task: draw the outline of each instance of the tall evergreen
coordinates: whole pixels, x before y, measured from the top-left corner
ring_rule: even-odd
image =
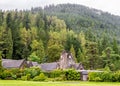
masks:
[[[0,50],[0,71],[2,67],[2,52]]]

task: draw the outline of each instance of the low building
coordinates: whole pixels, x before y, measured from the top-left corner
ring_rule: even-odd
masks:
[[[47,71],[48,72],[59,68],[59,66],[57,62],[52,62],[54,63],[44,63],[39,65],[39,66],[43,71]]]
[[[83,70],[84,68],[82,64],[80,63],[75,63],[75,61],[71,53],[66,51],[63,51],[61,54],[60,59],[58,63],[59,63],[59,68],[62,69],[66,69],[73,68],[77,70]]]
[[[42,69],[40,70],[47,71],[51,71],[57,69],[62,69],[62,70],[66,69],[73,68],[77,70],[83,70],[84,69],[81,63],[75,63],[75,62],[71,53],[66,51],[63,51],[61,54],[60,58],[58,62],[45,63],[39,64],[37,62],[27,61],[25,59],[19,60],[6,59],[2,59],[2,66],[5,68],[21,68],[28,67],[26,68],[33,67],[39,67]]]
[[[17,68],[21,69],[27,67],[28,67],[28,65],[26,61],[24,60],[26,59],[18,60],[6,59],[2,59],[2,65],[3,67],[8,69],[13,68]]]

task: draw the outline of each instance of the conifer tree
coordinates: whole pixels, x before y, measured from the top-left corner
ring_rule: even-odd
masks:
[[[71,45],[70,52],[71,52],[75,62],[77,62],[75,51],[73,45]]]
[[[0,71],[2,67],[2,52],[0,50]]]

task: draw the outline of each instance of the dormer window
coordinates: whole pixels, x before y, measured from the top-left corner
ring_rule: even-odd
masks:
[[[73,57],[69,56],[69,60],[70,59]]]

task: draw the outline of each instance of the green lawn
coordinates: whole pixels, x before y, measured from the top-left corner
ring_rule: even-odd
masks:
[[[118,83],[113,82],[115,83],[109,82],[40,82],[26,81],[18,81],[12,80],[14,81],[10,80],[0,80],[0,86],[120,86],[120,83],[116,82]]]

